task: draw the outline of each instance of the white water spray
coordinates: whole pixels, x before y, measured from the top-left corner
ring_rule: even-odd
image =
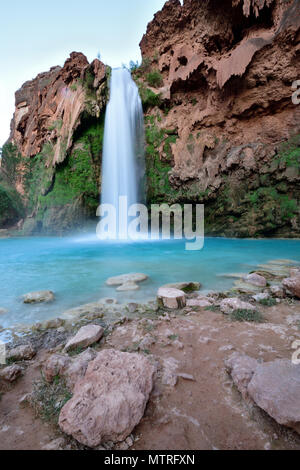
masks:
[[[132,79],[128,69],[113,69],[110,84],[110,99],[107,107],[105,121],[102,173],[101,204],[111,204],[116,210],[118,223],[116,229],[118,238],[127,238],[126,226],[128,225],[127,214],[119,205],[120,197],[127,197],[128,207],[135,204],[144,202],[144,126],[142,105],[137,86]]]

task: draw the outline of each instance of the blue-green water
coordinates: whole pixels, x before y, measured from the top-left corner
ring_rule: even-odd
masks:
[[[131,243],[116,243],[100,242],[92,238],[46,238],[6,239],[0,240],[0,307],[10,311],[0,316],[0,323],[4,328],[17,324],[29,324],[58,316],[68,309],[86,303],[96,301],[103,297],[115,297],[121,303],[131,300],[147,300],[154,297],[157,289],[162,284],[179,281],[200,281],[204,290],[223,290],[231,287],[234,280],[219,276],[224,273],[241,272],[248,272],[261,263],[278,258],[287,258],[300,261],[300,240],[259,240],[207,238],[203,251],[186,251],[184,241],[166,241]],[[143,272],[149,276],[149,280],[141,284],[140,291],[117,293],[113,287],[107,287],[104,282],[108,277],[130,272]],[[56,299],[52,304],[23,305],[21,296],[27,292],[48,289],[55,291]]]

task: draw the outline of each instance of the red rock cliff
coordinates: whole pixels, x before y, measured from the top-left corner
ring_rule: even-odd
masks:
[[[185,0],[182,7],[179,0],[169,0],[148,26],[147,31],[140,44],[145,68],[161,73],[162,81],[157,89],[152,88],[161,98],[160,109],[152,108],[148,113],[159,129],[174,133],[174,141],[170,143],[171,157],[165,152],[167,139],[162,143],[159,152],[160,162],[170,163],[169,179],[171,200],[184,200],[184,195],[192,200],[201,200],[207,204],[207,225],[212,233],[245,235],[268,234],[300,234],[299,213],[299,160],[300,106],[292,103],[292,83],[300,77],[300,2],[292,0],[209,0],[205,1]],[[290,138],[298,140],[290,144],[294,158],[292,162],[284,161],[282,147]],[[251,198],[263,200],[258,212],[253,209],[251,217],[249,208]],[[282,207],[285,203],[294,208],[287,212]],[[140,79],[147,83],[147,72]],[[154,196],[156,190],[150,182]],[[162,180],[159,188],[165,188]],[[164,194],[158,194],[162,200]]]

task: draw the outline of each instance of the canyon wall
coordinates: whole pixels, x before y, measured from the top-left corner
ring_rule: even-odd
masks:
[[[300,177],[299,170],[300,148],[300,106],[292,102],[292,83],[300,78],[300,0],[185,0],[182,6],[179,0],[169,0],[149,24],[140,44],[143,60],[140,66],[132,64],[132,75],[139,87],[145,113],[146,135],[146,167],[148,203],[205,203],[206,234],[247,237],[271,236],[300,237]],[[23,85],[16,93],[16,107],[8,143],[3,148],[0,175],[0,227],[9,227],[17,223],[24,233],[65,233],[72,229],[85,226],[88,220],[94,218],[101,189],[101,164],[105,106],[108,98],[109,68],[96,59],[90,65],[83,54],[73,52],[63,67],[55,67]]]
[[[277,0],[224,0],[185,0],[182,7],[179,0],[169,0],[151,22],[140,44],[143,58],[143,66],[133,72],[143,96],[151,98],[150,107],[146,102],[148,191],[149,202],[205,202],[206,233],[231,236],[300,236],[299,200],[300,179],[299,170],[300,148],[300,106],[292,103],[292,83],[300,77],[300,2]]]
[[[0,204],[6,205],[6,212],[2,210],[2,226],[10,225],[19,220],[18,227],[22,229],[24,234],[51,233],[64,233],[75,228],[84,226],[90,218],[94,218],[99,201],[103,135],[105,108],[108,96],[108,78],[111,70],[97,59],[90,64],[84,54],[73,52],[62,67],[52,67],[49,72],[39,74],[35,79],[27,82],[15,94],[15,112],[11,124],[11,134],[8,142],[2,150],[2,157],[0,189]],[[19,195],[22,203],[15,207],[9,207],[7,196],[12,193]],[[1,200],[1,187],[4,191]],[[9,199],[15,201],[15,196]]]

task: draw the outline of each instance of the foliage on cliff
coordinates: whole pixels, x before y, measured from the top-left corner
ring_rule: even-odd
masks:
[[[17,175],[17,168],[20,161],[21,157],[16,147],[10,143],[6,143],[1,150],[0,184],[0,227],[6,227],[15,224],[18,220],[24,216],[24,208],[21,197],[16,190],[15,186]]]

